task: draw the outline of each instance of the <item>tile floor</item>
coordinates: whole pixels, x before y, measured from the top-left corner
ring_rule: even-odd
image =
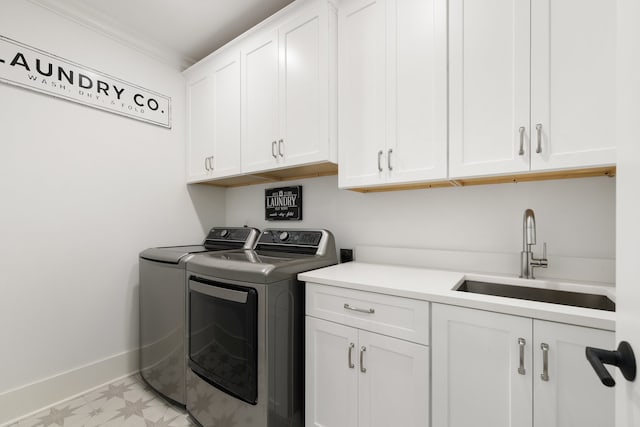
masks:
[[[129,427],[185,427],[196,426],[189,418],[184,410],[168,403],[147,386],[137,374],[114,382],[76,398],[72,399],[12,424],[6,427],[94,427],[101,426],[114,427],[118,426]]]

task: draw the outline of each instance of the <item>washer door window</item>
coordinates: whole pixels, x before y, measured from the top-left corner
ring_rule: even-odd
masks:
[[[232,285],[191,277],[189,283],[189,365],[194,372],[210,384],[225,392],[251,404],[257,403],[257,291],[251,288]]]

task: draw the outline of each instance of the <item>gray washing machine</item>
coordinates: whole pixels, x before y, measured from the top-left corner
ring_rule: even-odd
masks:
[[[267,229],[262,232],[254,250],[242,250],[194,255],[187,263],[188,295],[188,328],[187,411],[201,426],[284,427],[302,427],[304,423],[304,284],[297,279],[296,274],[338,263],[334,236],[328,230],[288,229]]]
[[[169,400],[182,406],[186,405],[186,304],[186,295],[187,291],[185,266],[187,261],[196,254],[243,249],[252,249],[261,233],[258,229],[246,227],[214,227],[209,232],[204,242],[199,245],[151,248],[140,253],[139,260],[140,288],[139,292],[140,310],[140,372],[142,377],[150,386]]]

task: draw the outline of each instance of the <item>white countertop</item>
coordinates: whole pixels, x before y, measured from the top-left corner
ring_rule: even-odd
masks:
[[[612,285],[596,283],[575,283],[567,281],[533,280],[497,275],[474,274],[433,269],[355,262],[350,262],[299,274],[298,278],[302,281],[403,297],[485,310],[539,319],[615,331],[615,312],[494,296],[454,291],[456,287],[465,280],[473,280],[526,286],[606,295],[615,302],[615,289]]]

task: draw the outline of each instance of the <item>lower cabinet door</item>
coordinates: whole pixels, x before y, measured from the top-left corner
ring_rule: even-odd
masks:
[[[531,427],[533,410],[532,387],[532,319],[440,304],[432,304],[432,426],[437,427]]]
[[[306,321],[305,425],[320,427],[357,427],[358,395],[358,348],[358,333],[357,329],[307,316]]]
[[[614,389],[606,387],[601,383],[585,356],[585,346],[609,349],[615,349],[615,336],[613,332],[545,321],[534,320],[535,341],[533,346],[535,371],[533,376],[534,386],[534,427],[561,427],[570,426],[593,427],[614,426]]]
[[[359,427],[388,427],[392,426],[413,427],[427,427],[429,423],[429,350],[426,346],[360,330],[359,335],[358,360],[359,388],[358,398],[359,418]]]

